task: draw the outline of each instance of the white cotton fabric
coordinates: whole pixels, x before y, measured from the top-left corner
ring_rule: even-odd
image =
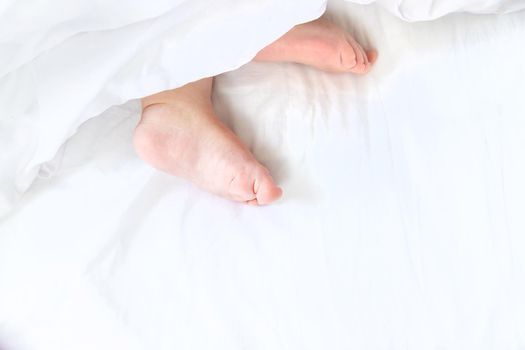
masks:
[[[114,105],[170,88],[174,88],[203,77],[216,75],[235,68],[249,61],[258,51],[297,24],[315,19],[323,13],[326,5],[322,0],[305,0],[298,6],[293,3],[274,0],[241,1],[237,0],[210,1],[206,0],[100,1],[83,0],[69,1],[24,0],[2,2],[0,9],[0,146],[3,151],[0,157],[0,213],[5,213],[33,181],[42,163],[51,159],[65,140],[73,134],[81,123]]]
[[[135,156],[131,140],[140,112],[136,101],[115,107],[83,124],[52,160],[43,165],[36,182],[21,200],[20,205],[0,226],[0,348],[10,350],[171,350],[175,349],[216,350],[270,349],[275,350],[439,350],[521,350],[525,348],[525,180],[525,65],[525,12],[496,16],[457,15],[426,23],[404,23],[375,5],[363,6],[332,2],[329,15],[381,54],[376,66],[368,76],[330,75],[293,64],[251,64],[217,77],[213,97],[218,115],[240,136],[260,160],[269,167],[284,190],[283,201],[262,209],[233,203],[198,190],[185,181],[155,171]]]
[[[113,105],[166,89],[179,86],[202,77],[214,75],[236,68],[249,61],[258,50],[277,38],[296,24],[314,19],[324,12],[325,0],[280,1],[276,0],[155,0],[145,1],[97,0],[1,0],[0,5],[0,150],[0,217],[8,212],[19,196],[29,188],[43,163],[50,160],[67,138],[74,134],[80,124]],[[432,19],[456,11],[468,11],[484,13],[513,11],[525,7],[523,0],[496,1],[452,0],[378,0],[378,4],[407,21]],[[372,2],[353,0],[359,3]]]
[[[347,0],[355,3],[364,4],[376,3],[402,19],[409,21],[422,21],[435,19],[454,12],[467,12],[483,14],[500,13],[506,13],[519,10],[525,8],[525,1],[521,0]]]

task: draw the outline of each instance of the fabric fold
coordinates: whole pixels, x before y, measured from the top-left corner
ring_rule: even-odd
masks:
[[[2,138],[0,144],[4,152],[1,158],[0,193],[0,215],[5,214],[16,200],[30,185],[37,175],[40,165],[51,159],[66,139],[73,135],[81,124],[112,106],[168,89],[174,88],[207,76],[212,76],[235,69],[251,60],[259,50],[273,41],[297,24],[310,21],[322,15],[326,6],[325,0],[305,0],[300,5],[274,0],[261,0],[246,2],[231,0],[214,1],[212,5],[208,0],[176,1],[157,0],[148,2],[138,1],[124,4],[120,1],[100,2],[92,4],[84,0],[78,0],[75,5],[66,5],[68,17],[57,17],[54,12],[61,2],[56,0],[47,10],[39,1],[13,3],[4,9],[2,17],[18,18],[21,10],[43,11],[40,20],[18,30],[6,30],[0,38],[3,49],[0,60],[4,65],[0,75],[0,122]],[[18,142],[11,141],[16,133]]]

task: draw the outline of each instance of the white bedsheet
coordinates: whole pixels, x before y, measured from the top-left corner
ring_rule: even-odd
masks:
[[[81,124],[112,106],[164,90],[180,86],[203,77],[212,76],[234,69],[250,61],[258,51],[297,24],[312,20],[320,16],[326,8],[326,0],[303,0],[299,1],[263,0],[240,1],[236,0],[106,0],[102,1],[82,0],[0,0],[0,150],[0,218],[6,215],[24,192],[31,186],[42,164],[50,160],[65,141],[75,133]],[[504,13],[525,8],[525,0],[346,0],[352,3],[375,3],[399,17],[412,22],[434,19],[453,12]]]
[[[269,168],[286,193],[279,204],[259,209],[232,203],[198,190],[182,180],[152,170],[135,156],[131,143],[132,130],[139,117],[136,102],[114,108],[84,124],[79,131],[40,172],[39,179],[0,228],[0,348],[13,349],[364,349],[523,349],[525,345],[525,183],[525,65],[525,12],[499,16],[452,15],[435,22],[412,24],[402,22],[375,6],[335,4],[331,7],[332,16],[380,51],[380,58],[373,72],[365,77],[329,75],[291,64],[251,64],[217,78],[214,99],[218,112]]]

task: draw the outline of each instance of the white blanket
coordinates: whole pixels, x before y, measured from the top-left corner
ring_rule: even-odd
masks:
[[[392,13],[408,21],[418,21],[435,19],[454,12],[491,13],[503,13],[520,10],[524,8],[525,4],[523,0],[351,0],[352,2],[363,4],[375,3],[379,4]]]
[[[72,135],[83,122],[112,106],[170,88],[178,87],[188,82],[234,69],[250,60],[260,49],[280,36],[296,24],[314,19],[324,13],[325,1],[313,0],[301,0],[301,6],[275,0],[240,1],[234,0],[209,1],[205,0],[104,1],[94,3],[90,0],[64,1],[48,1],[25,0],[11,2],[0,14],[0,127],[0,148],[4,151],[0,157],[0,216],[6,213],[15,201],[31,184],[43,163],[51,159],[66,139]]]
[[[79,113],[69,117],[77,92],[100,107],[123,98],[115,91],[130,91],[106,85],[101,96],[91,83],[108,75],[129,83],[129,70],[97,72],[108,63],[99,56],[93,70],[77,71],[78,67],[65,65],[38,72],[50,80],[32,91],[55,100],[39,99],[37,105],[26,104],[26,93],[15,88],[36,76],[17,68],[17,78],[2,77],[2,106],[43,108],[61,113],[36,120],[1,116],[1,143],[10,152],[15,143],[25,149],[28,135],[35,139],[31,150],[16,154],[17,159],[40,159],[38,178],[17,207],[0,225],[0,346],[1,350],[176,349],[519,349],[525,348],[525,207],[525,119],[524,12],[500,16],[453,15],[434,22],[411,24],[397,20],[377,5],[346,5],[337,1],[330,6],[331,16],[381,53],[373,73],[364,77],[330,75],[290,64],[251,64],[217,78],[214,99],[219,115],[243,138],[259,159],[271,169],[286,195],[278,205],[255,209],[226,201],[194,188],[185,181],[156,172],[135,157],[130,139],[139,115],[135,100],[87,121],[50,162],[55,151],[48,141],[59,147],[81,119],[97,113],[97,108],[74,109]],[[63,85],[63,70],[84,78],[68,88],[47,91],[44,87]],[[315,3],[305,14],[284,15],[306,20],[322,11]],[[113,50],[130,56],[131,39]],[[261,39],[260,44],[295,22],[282,21],[280,29]],[[249,43],[238,64],[258,50]],[[146,86],[169,86],[182,81],[160,81]],[[37,62],[54,62],[49,49]],[[69,105],[66,109],[53,105],[59,98]]]

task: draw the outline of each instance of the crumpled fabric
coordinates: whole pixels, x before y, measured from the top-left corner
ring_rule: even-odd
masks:
[[[0,4],[0,149],[0,217],[6,214],[38,175],[41,165],[53,158],[60,147],[77,129],[83,122],[101,113],[109,107],[164,90],[174,88],[203,77],[216,75],[236,68],[248,62],[262,48],[275,40],[295,25],[312,20],[322,15],[326,7],[326,0],[303,0],[299,2],[272,0],[149,0],[99,0],[3,0]],[[525,7],[524,0],[439,0],[377,0],[385,9],[406,20],[428,20],[456,11],[469,11],[482,13],[514,11]],[[350,0],[356,3],[367,4],[373,2],[369,0]]]
[[[363,4],[377,3],[393,14],[406,21],[423,21],[432,20],[456,12],[466,12],[482,14],[507,13],[525,9],[525,0],[351,0],[351,2]]]
[[[203,77],[216,75],[236,68],[251,60],[260,49],[273,41],[297,24],[315,19],[324,13],[326,2],[317,0],[302,0],[300,6],[294,3],[271,0],[240,1],[236,0],[178,0],[126,1],[56,0],[50,1],[24,0],[4,2],[0,8],[0,146],[2,150],[0,157],[0,216],[6,213],[35,179],[42,164],[51,159],[66,139],[72,135],[82,123],[112,106],[164,90],[175,88]]]

